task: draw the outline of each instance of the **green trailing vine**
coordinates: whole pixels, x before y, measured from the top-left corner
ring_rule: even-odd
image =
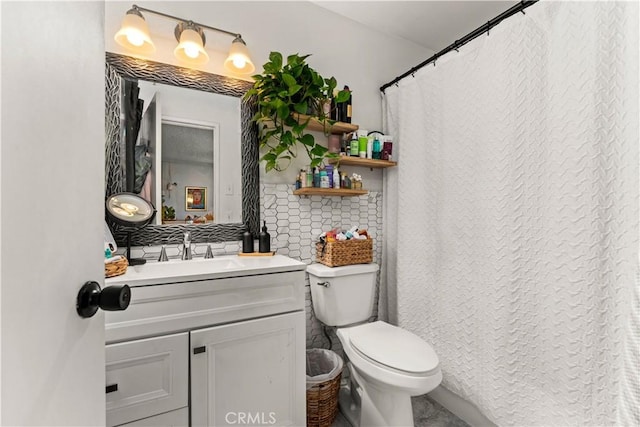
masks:
[[[290,54],[284,64],[282,54],[278,52],[271,52],[267,63],[263,65],[264,73],[253,76],[254,84],[244,97],[256,96],[258,109],[252,120],[258,124],[260,147],[263,153],[260,160],[265,162],[265,171],[275,170],[280,171],[285,170],[298,153],[298,147],[303,147],[311,160],[310,164],[312,168],[321,165],[325,158],[336,156],[325,147],[317,143],[313,135],[305,132],[309,123],[309,119],[300,123],[295,118],[295,114],[306,114],[310,111],[320,122],[330,126],[336,123],[328,117],[322,108],[325,102],[330,102],[337,85],[335,77],[325,78],[307,64],[306,59],[309,55]],[[333,101],[335,105],[348,101],[350,94],[348,90],[340,90]]]

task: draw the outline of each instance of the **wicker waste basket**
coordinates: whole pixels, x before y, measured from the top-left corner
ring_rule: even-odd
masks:
[[[307,411],[307,427],[330,427],[338,412],[338,399],[343,362],[342,358],[333,351],[324,349],[308,349],[306,355],[306,389]]]

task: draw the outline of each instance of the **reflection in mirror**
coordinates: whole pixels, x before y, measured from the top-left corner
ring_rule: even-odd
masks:
[[[137,144],[150,159],[151,167],[146,178],[142,194],[163,214],[156,217],[156,224],[196,224],[241,222],[242,197],[238,192],[241,188],[240,117],[240,98],[143,81],[139,81],[139,98],[144,101],[140,132]],[[195,194],[202,196],[203,205],[188,204],[189,188],[200,188]]]
[[[247,229],[256,235],[259,230],[259,163],[257,128],[251,120],[256,111],[255,98],[241,98],[253,84],[246,81],[106,52],[106,110],[105,197],[125,191],[127,186],[133,185],[128,178],[136,175],[130,159],[136,159],[135,154],[127,155],[138,147],[138,160],[150,163],[150,180],[140,178],[139,187],[146,186],[148,196],[158,211],[155,222],[130,234],[132,245],[151,245],[182,242],[185,231],[190,231],[193,243],[235,241]],[[197,95],[219,97],[222,101],[206,101],[206,105],[222,102],[216,111],[199,115],[190,115],[177,109],[180,102],[199,114],[205,110],[193,100],[163,100],[165,88],[169,91],[177,90]],[[141,96],[156,92],[156,103],[146,99],[144,109],[128,110],[122,96],[125,88],[138,83],[151,88],[141,89]],[[131,115],[142,126],[137,117],[151,108],[158,118],[154,124],[145,124],[140,132],[127,132],[132,126]],[[117,244],[124,244],[128,235],[116,226],[113,230]],[[163,213],[176,219],[162,223]],[[205,160],[208,164],[206,173],[199,168]],[[193,224],[185,221],[188,216],[198,220]],[[205,144],[203,135],[192,137],[192,133],[207,134]],[[135,136],[129,139],[129,150],[126,142],[129,134]],[[202,205],[198,204],[197,196],[201,198]],[[156,143],[150,143],[154,136]],[[168,139],[162,138],[163,132]],[[233,116],[230,122],[227,116]]]

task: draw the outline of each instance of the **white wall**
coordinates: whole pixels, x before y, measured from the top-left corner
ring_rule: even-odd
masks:
[[[312,55],[307,62],[325,77],[335,76],[340,87],[347,84],[353,92],[353,122],[368,130],[381,130],[382,124],[381,101],[379,87],[431,55],[431,51],[406,40],[377,32],[351,20],[319,7],[309,2],[247,2],[243,1],[211,2],[190,2],[161,1],[157,2],[137,2],[138,5],[242,34],[252,55],[258,73],[262,71],[262,66],[268,59],[269,51],[278,51],[286,55],[296,53]],[[173,55],[173,50],[177,43],[173,35],[174,21],[146,13],[145,16],[157,49],[148,59],[182,66]],[[120,46],[112,39],[132,2],[106,2],[105,34],[107,51],[129,55],[133,54]],[[207,47],[211,60],[201,69],[218,74],[229,75],[222,65],[232,37],[206,31]],[[265,176],[263,172],[261,178],[264,182],[294,183],[296,170],[305,165],[303,161],[283,173],[271,172]],[[372,172],[359,168],[358,173],[362,173],[367,189],[378,190],[382,189],[382,173],[379,169]],[[316,140],[326,142],[326,138],[320,133],[315,133]]]

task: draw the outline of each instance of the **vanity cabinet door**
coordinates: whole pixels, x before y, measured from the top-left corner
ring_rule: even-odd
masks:
[[[191,332],[191,396],[192,422],[194,426],[257,425],[301,426],[306,424],[305,353],[305,320],[303,311],[229,324]]]
[[[188,332],[178,334],[106,345],[106,423],[108,427],[119,425],[188,406]]]

